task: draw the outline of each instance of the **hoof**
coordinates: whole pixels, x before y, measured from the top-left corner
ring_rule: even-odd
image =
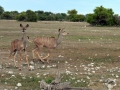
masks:
[[[44,60],[40,60],[39,61],[43,63],[41,64],[45,64]]]
[[[28,69],[29,71],[33,71],[32,70],[29,66]]]
[[[17,69],[19,67],[17,66],[13,66]]]
[[[10,66],[6,66],[6,68],[10,68]]]
[[[48,65],[50,63],[48,59],[47,61]]]
[[[44,64],[46,63],[42,61],[42,64]]]
[[[20,71],[23,69],[19,68],[19,72]]]
[[[8,64],[6,64],[6,68],[9,68],[10,67],[10,63]]]
[[[35,62],[35,59],[33,59],[33,62]]]
[[[32,71],[32,69],[29,69],[29,71]]]

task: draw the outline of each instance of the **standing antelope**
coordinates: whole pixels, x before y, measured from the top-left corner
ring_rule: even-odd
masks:
[[[56,39],[53,37],[38,37],[33,40],[33,41],[36,46],[36,48],[32,50],[33,55],[33,59],[34,61],[35,57],[34,53],[36,53],[36,54],[40,60],[44,63],[44,59],[47,59],[47,61],[49,64],[49,60],[47,58],[50,56],[51,49],[53,49],[57,47],[62,41],[62,35],[66,35],[70,33],[65,33],[67,32],[63,31],[63,29],[58,29],[59,35],[58,33],[58,38]],[[46,57],[42,58],[41,57],[39,54],[39,53],[42,48],[43,47],[47,47],[49,50],[48,55]]]
[[[13,54],[14,66],[17,67],[16,65],[16,61],[15,60],[17,52],[19,52],[20,56],[20,60],[19,65],[20,63],[19,70],[21,70],[21,65],[22,55],[22,51],[26,52],[25,53],[25,57],[28,65],[29,70],[30,69],[28,59],[27,52],[26,51],[27,43],[26,30],[29,26],[28,23],[24,28],[22,24],[20,24],[20,26],[22,29],[23,37],[20,39],[22,40],[16,39],[11,42],[11,48],[8,62],[8,67],[10,63],[11,54],[12,56]]]

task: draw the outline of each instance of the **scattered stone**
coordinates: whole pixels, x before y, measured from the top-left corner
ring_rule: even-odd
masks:
[[[112,90],[117,84],[116,83],[116,79],[114,79],[108,78],[107,81],[106,79],[104,85],[109,89],[107,90]]]
[[[29,63],[32,65],[34,65],[34,62],[32,61]]]
[[[30,65],[30,69],[33,70],[35,69],[34,66]]]
[[[43,65],[42,64],[41,69],[45,69],[45,67],[47,66]]]
[[[19,87],[23,85],[21,83],[17,83],[18,88]]]
[[[0,67],[1,70],[3,68],[1,64]]]
[[[13,74],[13,71],[8,71],[8,74]]]

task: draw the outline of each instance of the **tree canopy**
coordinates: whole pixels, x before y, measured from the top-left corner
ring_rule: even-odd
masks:
[[[92,25],[97,25],[105,26],[109,25],[107,26],[112,26],[117,24],[115,19],[113,10],[111,9],[107,9],[102,6],[98,7],[97,6],[94,10],[94,13],[92,14],[87,14],[86,17],[86,21]]]
[[[0,6],[0,16],[4,11],[4,10],[2,6]]]
[[[67,14],[68,12],[68,17],[70,21],[78,22],[81,21],[85,21],[85,16],[81,14],[77,14],[77,12],[74,8],[73,10],[68,10]]]

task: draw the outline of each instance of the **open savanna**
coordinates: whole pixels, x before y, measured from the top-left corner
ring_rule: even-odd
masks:
[[[85,22],[64,22],[50,21],[28,22],[24,22],[1,20],[0,23],[0,67],[1,65],[0,72],[0,89],[3,90],[5,89],[10,90],[18,89],[21,90],[39,90],[39,82],[40,80],[45,79],[48,83],[53,79],[55,78],[55,75],[57,71],[61,72],[62,81],[69,81],[71,82],[71,86],[80,87],[86,87],[91,88],[95,90],[107,90],[107,89],[103,84],[104,80],[111,78],[117,79],[117,86],[113,88],[115,89],[113,90],[120,90],[120,36],[120,27],[94,27]],[[39,36],[44,36],[49,37],[54,36],[56,39],[58,35],[58,29],[63,27],[65,31],[69,33],[69,35],[65,36],[63,36],[63,40],[61,44],[55,49],[52,50],[50,57],[50,64],[44,63],[46,64],[42,64],[37,58],[34,65],[35,69],[31,71],[28,70],[23,52],[23,62],[22,60],[23,67],[21,71],[20,71],[16,68],[14,68],[14,64],[11,58],[11,64],[9,68],[5,68],[8,61],[8,58],[10,50],[10,44],[12,40],[17,39],[21,39],[22,35],[22,31],[19,24],[23,24],[24,27],[26,24],[30,24],[26,31],[27,35],[28,36],[29,36],[31,41],[35,38]],[[33,61],[32,60],[32,50],[35,46],[34,47],[34,43],[27,42],[27,50],[29,58],[29,62]],[[41,52],[42,57],[47,55],[47,49],[43,48]],[[19,63],[19,52],[16,58],[17,66]],[[22,86],[17,86],[17,82],[22,84]]]

